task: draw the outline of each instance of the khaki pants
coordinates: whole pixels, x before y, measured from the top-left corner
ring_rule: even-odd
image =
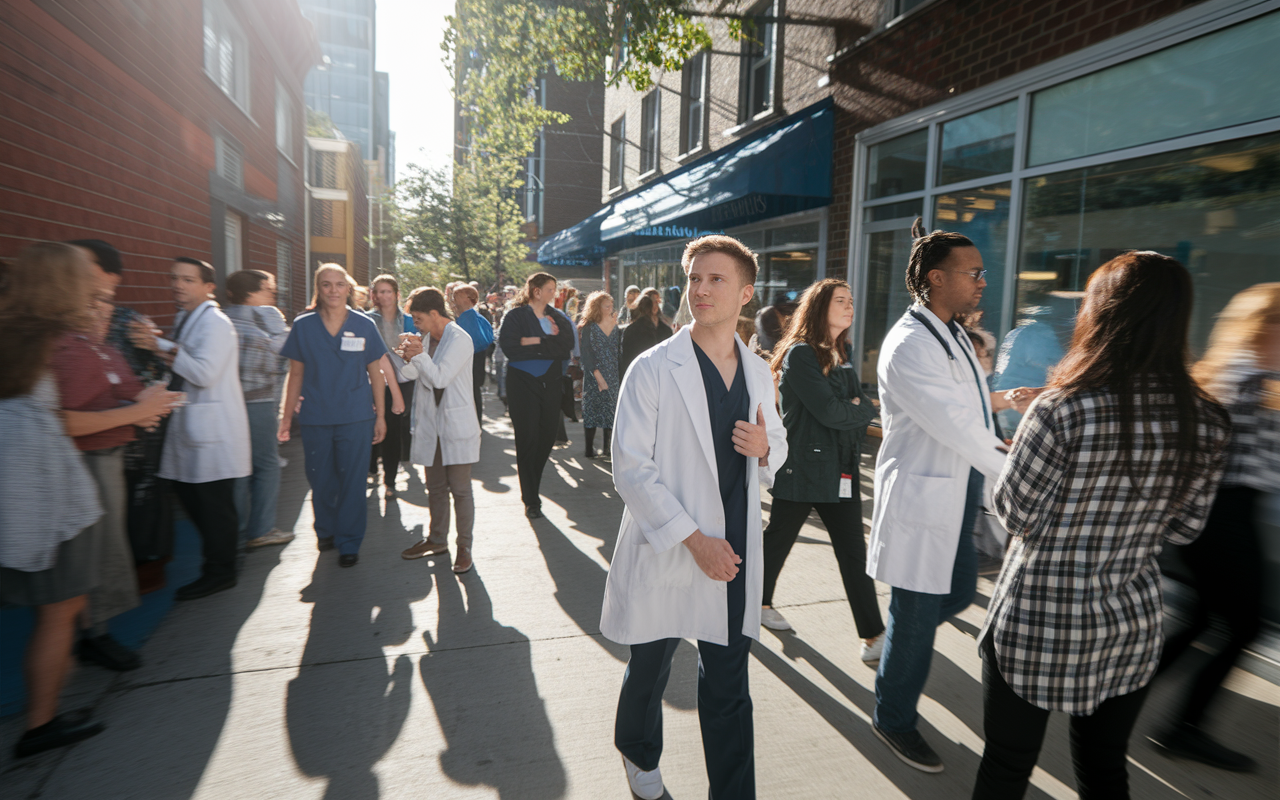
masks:
[[[133,555],[126,527],[126,505],[127,497],[124,473],[124,447],[103,450],[84,452],[85,463],[95,482],[104,511],[103,516],[87,531],[97,540],[99,584],[89,593],[87,618],[92,636],[107,633],[105,623],[112,618],[139,605],[138,585]]]
[[[457,531],[456,543],[459,548],[471,548],[475,512],[471,478],[471,464],[444,465],[438,439],[432,466],[426,468],[426,481],[428,493],[430,516],[428,541],[435,545],[447,544],[450,521],[450,494],[453,499],[453,504],[457,517],[456,527]]]

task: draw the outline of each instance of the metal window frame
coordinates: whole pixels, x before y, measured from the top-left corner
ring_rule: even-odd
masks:
[[[639,156],[639,172],[642,178],[657,172],[659,168],[661,128],[661,115],[660,90],[656,87],[641,98],[641,122]]]
[[[865,209],[911,200],[921,199],[925,227],[932,228],[936,196],[1007,182],[1011,183],[1010,210],[1005,264],[1000,265],[1007,277],[1001,308],[1004,317],[1002,330],[992,332],[1001,338],[1012,326],[1017,287],[1016,272],[1023,216],[1023,186],[1027,179],[1280,131],[1280,117],[1247,123],[1036,166],[1025,166],[1031,119],[1031,97],[1037,92],[1280,10],[1280,0],[1210,0],[1100,43],[972,91],[885,122],[856,134],[852,172],[850,228],[846,275],[855,292],[857,320],[865,319],[868,276],[865,264],[865,234],[905,228],[905,218],[871,223],[863,222]],[[935,185],[942,124],[1013,100],[1018,99],[1018,122],[1014,140],[1012,171],[945,185]],[[870,147],[927,127],[929,131],[925,189],[871,200],[864,199]],[[862,324],[856,324],[852,341],[856,353],[862,353],[865,344]]]

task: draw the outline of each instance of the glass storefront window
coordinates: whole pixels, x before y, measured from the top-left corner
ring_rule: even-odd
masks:
[[[923,209],[923,199],[915,199],[870,207],[864,210],[864,222],[878,222],[909,217],[913,218],[922,215]]]
[[[1272,89],[1280,67],[1280,12],[1275,12],[1038,92],[1034,95],[1027,166],[1034,166],[1250,122],[1280,115],[1280,94]]]
[[[767,253],[759,256],[759,270],[756,286],[756,298],[759,307],[789,300],[796,301],[806,288],[816,280],[818,249],[814,247],[804,249]]]
[[[777,228],[767,231],[767,247],[792,247],[813,244],[819,240],[820,222],[815,221]]]
[[[1191,270],[1196,290],[1191,335],[1193,353],[1202,353],[1215,317],[1234,294],[1255,283],[1276,280],[1280,267],[1280,134],[1209,145],[1031,179],[1026,182],[1017,291],[1019,327],[1046,322],[1061,349],[1069,339],[1075,304],[1091,273],[1105,261],[1129,249],[1154,250],[1175,257]]]
[[[870,147],[868,153],[869,173],[867,199],[875,199],[924,189],[927,152],[928,132],[926,128]]]
[[[982,256],[987,273],[985,277],[987,284],[980,310],[984,312],[982,327],[997,333],[1003,329],[1003,312],[1010,212],[1011,183],[1006,182],[978,189],[935,196],[934,227],[962,234],[972,240]]]
[[[892,325],[900,318],[912,302],[905,280],[905,268],[908,262],[912,241],[909,226],[895,230],[870,233],[865,237],[867,258],[865,300],[862,321],[855,320],[855,325],[862,324],[863,336],[860,378],[864,386],[873,387],[877,384],[876,371],[882,341]]]
[[[1018,121],[1018,102],[1016,99],[994,107],[980,111],[943,124],[941,130],[941,150],[937,184],[946,185],[1011,172],[1013,167],[1014,140]]]

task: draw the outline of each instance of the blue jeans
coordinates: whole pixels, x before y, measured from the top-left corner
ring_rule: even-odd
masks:
[[[365,534],[367,522],[366,475],[372,448],[372,437],[375,421],[371,419],[342,425],[301,425],[301,430],[305,453],[305,468],[311,489],[315,531],[319,539],[332,538],[340,554],[357,554]]]
[[[970,470],[965,510],[953,567],[950,592],[944,595],[930,594],[893,587],[884,647],[875,682],[876,706],[873,717],[877,727],[887,732],[900,733],[915,731],[918,721],[917,704],[929,674],[936,629],[945,620],[968,607],[976,594],[977,560],[972,538],[977,513],[981,503],[984,477],[976,469]]]
[[[246,403],[249,424],[253,474],[235,480],[235,500],[237,515],[240,522],[240,543],[263,536],[274,528],[280,484],[280,470],[277,439],[278,423],[278,403],[270,401]]]

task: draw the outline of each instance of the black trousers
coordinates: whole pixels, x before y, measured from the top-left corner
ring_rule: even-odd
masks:
[[[1182,548],[1185,563],[1195,581],[1198,597],[1191,625],[1166,638],[1159,669],[1163,671],[1176,661],[1209,626],[1212,616],[1220,618],[1227,628],[1228,641],[1196,674],[1176,713],[1175,721],[1199,727],[1210,703],[1241,652],[1259,632],[1263,593],[1263,557],[1256,517],[1260,492],[1251,488],[1233,486],[1220,488],[1202,534],[1198,539]]]
[[[384,485],[394,487],[400,461],[407,460],[410,448],[410,437],[411,415],[413,404],[414,381],[398,383],[405,406],[404,414],[398,415],[391,413],[392,401],[389,387],[384,389],[384,417],[386,421],[386,434],[382,442],[372,446],[369,473],[376,473],[379,457],[383,466]]]
[[[974,800],[1018,800],[1024,796],[1041,749],[1050,711],[1032,705],[1014,692],[1001,675],[989,636],[983,643],[984,732],[986,741],[973,794]],[[1070,717],[1070,744],[1080,800],[1127,799],[1129,795],[1126,759],[1129,738],[1146,696],[1148,686],[1134,692],[1104,701],[1092,715]]]
[[[828,532],[860,638],[869,639],[879,635],[885,628],[876,597],[874,580],[866,574],[866,551],[860,500],[831,503],[807,503],[774,498],[769,523],[763,533],[763,562],[764,580],[762,604],[771,607],[776,582],[791,549],[811,510],[816,509]]]
[[[742,617],[740,611],[735,621],[732,614],[729,623],[729,642],[726,647],[699,641],[698,713],[711,798],[718,800],[750,800],[755,797],[753,707],[749,693],[748,661],[751,639],[742,634]],[[615,745],[622,754],[643,770],[650,771],[657,768],[663,747],[662,728],[662,697],[669,678],[672,659],[681,639],[664,639],[630,647],[631,654],[624,677],[615,724]]]
[[[473,359],[473,389],[475,405],[478,420],[482,422],[483,414],[482,388],[486,378],[485,366],[488,350],[483,350],[474,354]]]
[[[234,478],[200,483],[169,482],[172,488],[201,537],[203,554],[202,578],[235,578],[239,528],[235,507]]]
[[[509,412],[513,426],[517,457],[517,467],[522,499],[527,508],[541,508],[540,485],[543,470],[554,446],[560,409],[562,386],[560,371],[556,362],[544,375],[536,377],[518,368],[509,368],[507,382]]]

